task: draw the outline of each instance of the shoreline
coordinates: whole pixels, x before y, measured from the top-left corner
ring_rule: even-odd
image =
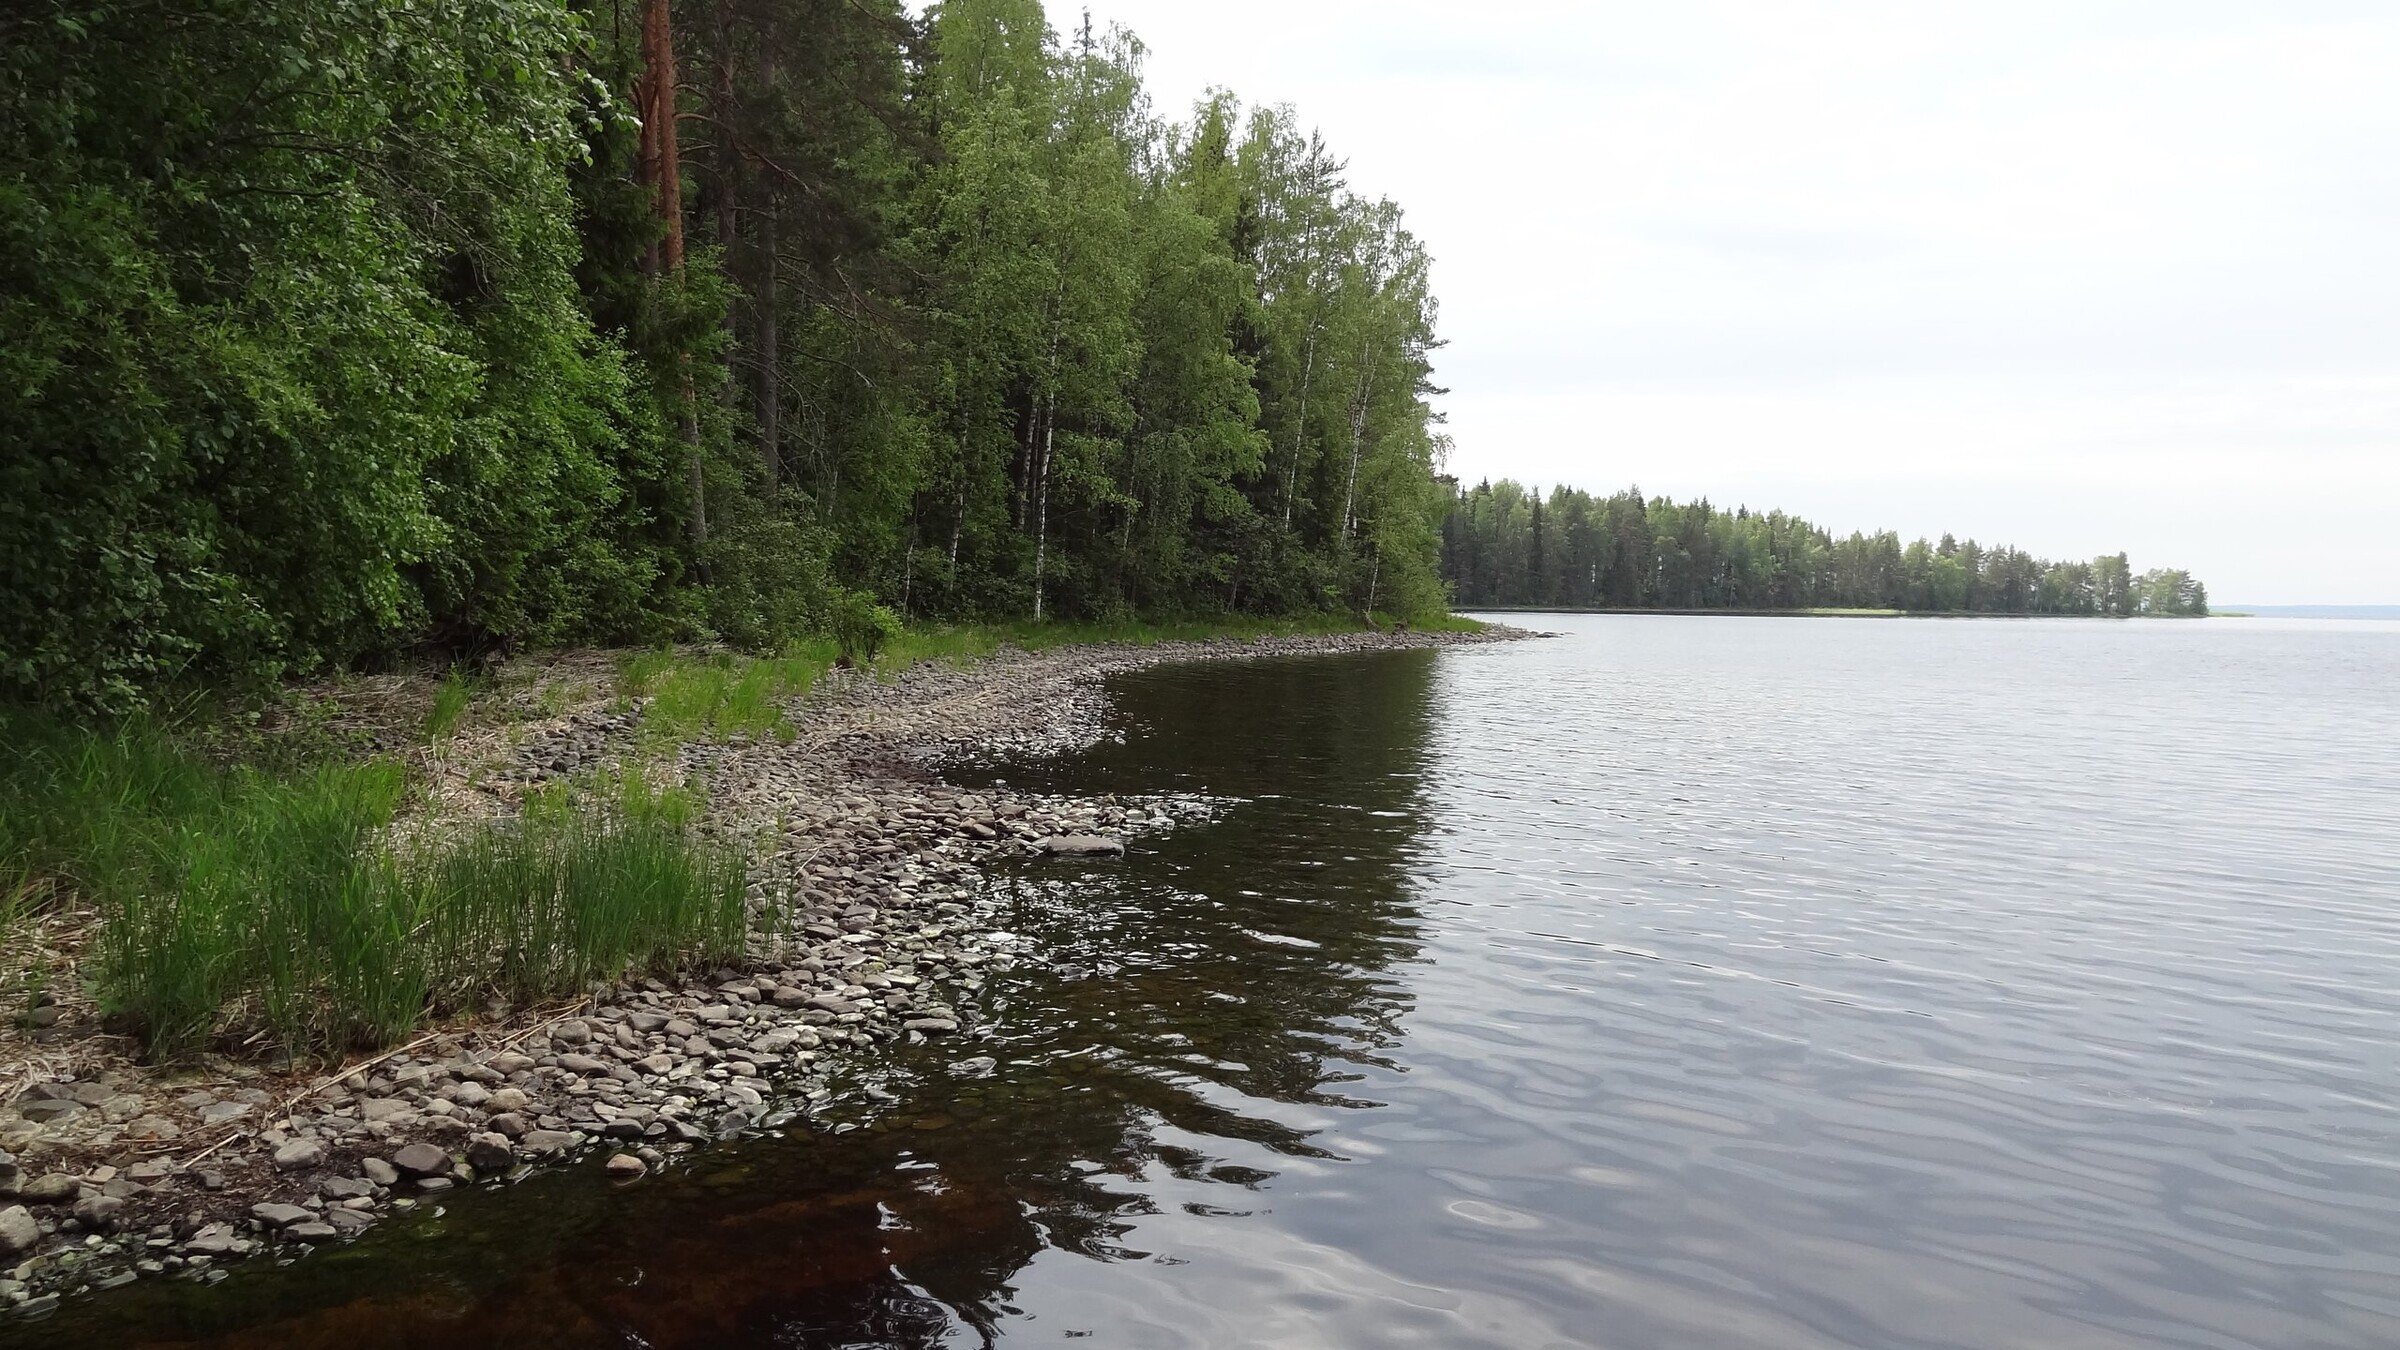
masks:
[[[165,1275],[220,1279],[227,1263],[264,1252],[344,1241],[455,1186],[504,1184],[605,1153],[609,1176],[631,1181],[704,1143],[786,1123],[833,1100],[833,1078],[889,1042],[949,1039],[971,1048],[974,1028],[956,1009],[982,988],[983,972],[1043,961],[1003,940],[979,883],[992,861],[1097,849],[1174,827],[1185,804],[1168,799],[1070,799],[995,787],[972,793],[941,781],[940,766],[969,758],[1059,753],[1100,733],[1107,676],[1164,663],[1480,645],[1539,636],[1499,624],[1480,631],[1360,632],[1057,647],[1034,653],[1011,647],[961,666],[917,664],[891,679],[844,672],[793,702],[794,738],[681,742],[670,763],[709,803],[703,828],[740,834],[751,844],[750,933],[744,960],[674,981],[635,978],[569,1003],[449,1024],[330,1073],[298,1073],[222,1059],[172,1068],[139,1065],[87,1008],[63,1007],[30,1038],[14,1031],[0,1158],[0,1303],[37,1317],[66,1296]],[[635,762],[642,710],[611,711],[604,695],[427,754],[436,817],[503,813],[542,783]],[[582,687],[604,653],[570,653],[533,662],[534,687]]]

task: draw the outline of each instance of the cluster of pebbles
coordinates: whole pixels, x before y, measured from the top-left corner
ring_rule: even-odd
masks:
[[[696,1144],[802,1118],[833,1104],[840,1080],[884,1044],[972,1036],[971,1001],[990,973],[1030,961],[979,882],[998,858],[1121,853],[1125,840],[1206,811],[1194,800],[1057,799],[995,787],[971,792],[937,781],[931,766],[961,756],[1060,750],[1100,735],[1106,673],[1165,660],[1482,639],[1446,634],[1009,652],[966,668],[920,667],[898,680],[829,680],[800,712],[795,740],[682,746],[680,761],[720,821],[755,838],[748,959],[695,980],[610,986],[540,1022],[449,1030],[282,1096],[254,1083],[175,1084],[128,1063],[24,1086],[0,1124],[0,1302],[38,1313],[64,1294],[175,1273],[220,1279],[225,1262],[260,1251],[339,1241],[457,1186],[507,1184],[543,1166],[599,1155],[608,1174],[631,1182]],[[563,720],[571,752],[546,738],[532,776],[569,772],[551,761],[593,762],[634,729],[639,712],[586,711]],[[491,765],[450,768],[489,779]]]

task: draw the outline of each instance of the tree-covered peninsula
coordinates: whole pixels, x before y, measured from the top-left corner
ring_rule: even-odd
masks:
[[[133,704],[165,682],[252,683],[412,650],[711,638],[771,650],[864,603],[935,620],[1438,609],[1436,439],[1425,395],[1435,313],[1426,254],[1393,204],[1349,193],[1341,160],[1289,112],[1215,95],[1179,120],[1151,106],[1130,34],[1049,31],[1038,0],[946,0],[918,18],[887,0],[36,0],[0,11],[0,697],[82,707]]]
[[[1547,495],[1504,479],[1464,489],[1449,481],[1450,501],[1441,536],[1442,571],[1459,605],[1621,609],[1732,610],[1868,609],[1936,613],[2201,616],[2209,612],[2205,586],[2181,569],[2135,573],[2123,552],[2083,561],[2048,561],[2009,546],[1987,548],[1949,536],[1904,544],[1894,532],[1841,536],[1781,511],[1719,510],[1704,499],[1683,504],[1630,489],[1605,498],[1558,486]]]

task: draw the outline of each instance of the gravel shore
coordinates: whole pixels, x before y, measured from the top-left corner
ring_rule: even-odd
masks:
[[[939,780],[944,761],[1060,751],[1100,732],[1106,675],[1162,662],[1472,644],[1530,636],[1500,627],[1475,633],[1369,633],[1002,652],[964,667],[920,666],[889,682],[852,674],[828,678],[794,711],[794,740],[687,743],[671,752],[675,769],[706,793],[710,827],[750,841],[752,929],[744,962],[598,990],[569,1005],[437,1029],[398,1050],[325,1074],[298,1074],[222,1060],[174,1073],[136,1064],[86,1009],[58,1006],[10,1045],[8,1105],[0,1118],[0,1304],[39,1314],[63,1296],[155,1275],[221,1279],[226,1262],[271,1249],[342,1241],[456,1186],[507,1184],[539,1168],[581,1162],[630,1182],[708,1140],[781,1125],[831,1102],[837,1079],[888,1044],[950,1037],[971,1054],[973,1029],[961,1011],[991,972],[1042,958],[1012,945],[977,883],[986,865],[1006,857],[1119,852],[1143,834],[1173,828],[1187,803],[964,791]],[[468,738],[429,766],[444,812],[500,813],[541,782],[635,762],[642,709],[612,709],[592,696],[481,742]],[[543,662],[559,688],[606,658],[588,653]]]

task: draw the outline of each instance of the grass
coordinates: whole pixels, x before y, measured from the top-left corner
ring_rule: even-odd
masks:
[[[788,701],[806,693],[835,660],[833,644],[821,641],[795,645],[777,657],[747,657],[722,652],[697,656],[668,649],[647,650],[630,657],[619,670],[618,693],[651,699],[643,718],[644,734],[655,742],[675,743],[702,738],[720,739],[739,733],[788,741],[795,733],[783,708]]]
[[[291,773],[217,764],[193,752],[161,724],[136,720],[94,732],[24,713],[0,718],[13,752],[0,767],[0,870],[18,907],[80,897],[100,914],[94,958],[84,972],[101,1006],[159,1058],[178,1058],[214,1044],[271,1045],[292,1057],[388,1044],[436,1016],[494,997],[523,1002],[579,991],[591,982],[734,954],[745,932],[743,860],[733,848],[696,837],[690,800],[628,779],[582,799],[559,792],[515,820],[482,822],[400,843],[391,826],[408,784],[395,760],[330,763]]]
[[[426,740],[437,743],[454,732],[471,701],[473,692],[463,673],[453,666],[437,689],[425,728]]]

